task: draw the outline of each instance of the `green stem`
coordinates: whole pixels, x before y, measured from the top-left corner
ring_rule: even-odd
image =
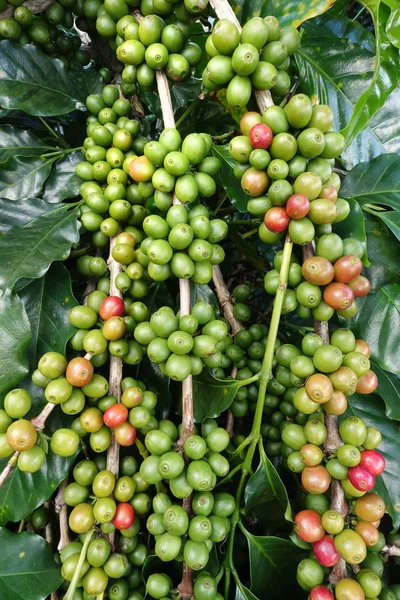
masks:
[[[224,479],[220,481],[218,485],[223,485],[227,482],[231,480],[234,475],[242,468],[242,464],[240,463],[227,474]]]
[[[43,118],[39,116],[38,118],[51,134],[52,136],[56,138],[62,147],[66,148],[70,147],[69,146],[61,136],[46,122]]]
[[[64,596],[64,600],[73,600],[75,593],[81,570],[86,557],[88,547],[95,531],[93,528],[92,530],[87,533],[83,547],[81,551],[79,559],[71,582],[68,588],[66,595]]]
[[[222,197],[222,198],[217,206],[215,211],[215,215],[217,214],[220,209],[221,209],[225,202],[228,196],[226,192],[225,192]]]
[[[258,232],[258,228],[255,228],[243,234],[242,235],[243,238],[246,238],[253,235]]]
[[[230,579],[231,573],[229,568],[225,568],[225,577],[224,594],[224,598],[228,599],[229,598],[230,584]]]
[[[234,540],[236,527],[240,519],[240,509],[242,497],[248,474],[251,472],[252,463],[255,452],[260,436],[265,396],[268,382],[272,377],[272,367],[275,350],[275,344],[277,337],[283,304],[287,286],[288,275],[293,244],[289,236],[287,236],[284,245],[281,268],[279,278],[279,283],[274,303],[265,353],[260,374],[260,383],[255,414],[251,431],[249,438],[250,442],[245,458],[242,464],[242,473],[236,495],[235,510],[231,519],[231,528],[228,542],[227,557],[228,563],[235,577],[235,569],[233,563],[233,554]]]
[[[41,157],[43,159],[55,157],[60,156],[58,155],[63,156],[69,153],[76,151],[82,150],[82,149],[81,145],[80,147],[69,148],[65,148],[42,154]]]
[[[18,529],[18,533],[21,533],[23,530],[25,525],[25,521],[23,518],[20,522]]]
[[[200,99],[196,99],[195,101],[191,103],[188,107],[179,118],[176,122],[175,126],[177,130],[178,128],[179,130],[179,126],[183,123],[193,110],[198,104]]]
[[[234,220],[229,222],[229,225],[232,226],[253,225],[260,225],[261,221],[258,219],[250,219],[248,220]]]
[[[283,324],[285,328],[286,327],[299,331],[301,334],[305,335],[307,331],[308,332],[314,332],[314,328],[312,327],[301,326],[286,322],[282,322],[282,326]]]

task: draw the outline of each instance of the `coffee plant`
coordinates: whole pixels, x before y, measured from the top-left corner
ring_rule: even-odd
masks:
[[[0,494],[0,596],[2,600],[255,600],[290,598],[314,600],[400,600],[400,365],[400,266],[400,135],[398,113],[400,102],[400,8],[390,0],[292,2],[204,0],[0,0]]]

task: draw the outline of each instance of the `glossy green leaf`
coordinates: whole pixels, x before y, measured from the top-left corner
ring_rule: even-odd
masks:
[[[67,342],[76,330],[69,322],[68,314],[71,309],[78,304],[72,293],[70,274],[64,264],[58,262],[52,264],[46,275],[31,282],[21,290],[20,297],[25,308],[31,325],[32,339],[28,352],[29,362],[32,368],[36,368],[39,358],[46,352],[53,351],[64,354]]]
[[[190,302],[192,307],[196,302],[200,301],[208,303],[212,305],[215,311],[219,310],[218,302],[214,292],[207,284],[196,284],[190,279]]]
[[[383,222],[373,218],[366,212],[365,217],[368,250],[370,265],[366,270],[366,275],[370,281],[371,285],[371,291],[375,292],[385,285],[396,282],[400,282],[400,263],[398,259],[398,241],[390,232]]]
[[[39,156],[15,156],[0,164],[0,198],[6,198],[12,200],[18,200],[39,195],[45,182],[49,175],[53,164],[53,159],[42,160]]]
[[[308,34],[316,37],[320,35],[323,36],[328,32],[339,38],[345,38],[355,43],[359,43],[369,51],[375,52],[375,38],[372,32],[356,21],[350,19],[340,12],[332,13],[340,3],[336,0],[335,4],[329,12],[322,16],[311,20],[304,25]]]
[[[18,128],[11,125],[0,125],[0,163],[7,161],[9,158],[17,156],[37,156],[55,149],[47,145],[35,135],[31,131]]]
[[[245,213],[247,212],[247,203],[248,199],[241,186],[240,180],[236,178],[233,172],[235,161],[230,156],[227,145],[222,146],[213,146],[213,152],[216,157],[220,159],[221,163],[221,170],[220,175],[223,187],[227,194],[230,201],[240,212]]]
[[[202,85],[202,80],[191,77],[188,81],[173,83],[170,87],[171,99],[174,112],[181,108],[187,108],[190,103],[197,99],[201,91]],[[157,91],[140,88],[140,98],[158,118],[162,119],[161,105],[159,95]]]
[[[298,563],[304,558],[308,556],[309,552],[297,547],[292,541],[272,536],[255,536],[251,534],[241,525],[241,529],[247,538],[250,560],[251,591],[260,598],[265,598],[275,593],[278,588],[283,598],[287,593],[292,598],[299,596],[302,597],[300,588],[296,585],[296,572]]]
[[[374,70],[369,86],[358,99],[355,105],[352,117],[342,132],[346,139],[348,144],[352,142],[357,135],[365,128],[376,111],[383,106],[386,98],[397,85],[398,81],[399,57],[399,52],[389,43],[386,35],[385,26],[389,12],[388,8],[380,4],[379,0],[361,0],[361,3],[369,9],[374,23],[376,43]]]
[[[386,459],[386,464],[385,469],[381,476],[377,477],[375,489],[383,498],[386,504],[386,509],[393,521],[393,526],[397,529],[400,525],[400,489],[399,485],[400,471],[399,457],[400,453],[400,426],[398,422],[390,420],[385,414],[383,403],[374,395],[367,396],[355,394],[351,398],[347,411],[343,417],[353,414],[363,419],[366,423],[379,429],[382,434],[382,441],[379,446],[379,450]]]
[[[383,0],[384,3],[389,6],[391,10],[390,15],[387,21],[386,26],[386,32],[387,36],[390,41],[395,47],[400,48],[400,8],[398,4],[397,0]]]
[[[243,384],[243,381],[237,381],[232,379],[226,380],[221,380],[214,378],[208,371],[204,370],[201,374],[193,378],[194,419],[196,423],[200,423],[207,418],[216,418],[223,412],[229,408],[233,401],[237,391]]]
[[[43,199],[50,203],[56,203],[61,202],[65,199],[74,198],[79,195],[79,188],[82,181],[75,173],[75,168],[78,163],[82,161],[82,154],[79,150],[65,155],[55,162],[54,166],[50,175],[46,182],[44,190]]]
[[[14,226],[4,235],[0,237],[0,252],[3,258],[0,268],[0,289],[12,289],[17,281],[22,278],[36,279],[44,275],[47,271],[52,262],[64,260],[68,257],[72,244],[78,241],[77,209],[68,210],[68,206],[62,205],[58,210],[39,217],[24,227]],[[12,252],[8,251],[12,247]]]
[[[145,383],[147,389],[157,394],[158,400],[156,409],[157,419],[163,419],[168,418],[172,402],[172,396],[169,387],[170,379],[162,373],[158,365],[152,362],[146,357],[140,362],[138,370],[137,378]]]
[[[31,115],[49,116],[66,114],[76,110],[86,110],[84,102],[86,97],[85,89],[75,84],[67,69],[60,61],[48,56],[31,44],[21,45],[4,40],[0,42],[0,105],[7,109],[20,109]]]
[[[279,20],[282,27],[292,26],[297,28],[306,20],[316,16],[326,11],[333,5],[335,0],[310,0],[307,2],[299,2],[295,0],[281,0],[278,2],[275,0],[234,0],[230,3],[233,8],[240,22],[243,24],[252,17],[259,16],[264,17],[270,15],[274,15]]]
[[[377,376],[379,383],[376,392],[384,401],[386,408],[386,414],[390,419],[400,420],[400,378],[393,374],[380,368],[374,361],[371,361],[371,367]]]
[[[17,386],[22,379],[26,376],[29,370],[28,360],[26,354],[32,338],[31,327],[25,308],[19,297],[6,292],[1,295],[0,300],[0,397],[4,397],[7,392]]]
[[[314,34],[311,26],[308,33],[309,24],[305,24],[306,32],[303,36],[301,46],[296,55],[302,88],[307,95],[314,96],[321,103],[329,104],[334,112],[335,118],[334,127],[340,130],[348,124],[353,114],[358,100],[370,86],[375,64],[375,52],[367,48],[361,43],[352,41],[348,38],[337,37],[329,29],[329,19],[325,28],[325,19],[329,17],[322,17],[319,21],[320,30]],[[390,93],[397,83],[398,66],[393,71],[391,67],[386,72],[387,84],[380,95],[388,99],[384,107],[377,101],[374,105],[375,114],[367,126],[368,119],[364,116],[360,122],[364,128],[342,155],[344,166],[349,169],[359,162],[366,161],[387,151],[397,151],[400,147],[400,124],[394,116],[400,92],[398,88]],[[347,68],[350,63],[352,68]]]
[[[193,110],[178,128],[183,137],[194,131],[212,134],[213,137],[225,134],[238,128],[231,115],[220,102],[207,95],[202,101],[197,103],[196,107]]]
[[[357,299],[359,310],[357,315],[351,319],[345,321],[357,337],[370,343],[372,359],[379,367],[400,376],[400,366],[398,358],[400,334],[400,284],[388,284],[374,293],[362,298]]]
[[[0,199],[0,210],[1,214],[0,229],[0,233],[5,233],[14,225],[22,227],[33,221],[44,214],[56,211],[59,211],[59,207],[53,205],[38,198],[27,198],[19,202],[5,199]]]
[[[354,237],[361,241],[364,247],[363,262],[365,266],[369,265],[367,250],[367,240],[365,228],[364,216],[360,206],[354,198],[348,198],[351,210],[348,217],[343,221],[333,226],[333,231],[341,236],[342,239]]]
[[[256,596],[247,588],[239,581],[237,581],[235,600],[258,600]]]
[[[392,232],[399,241],[400,239],[400,211],[392,211],[378,212],[374,211],[374,216],[382,220],[385,224]]]
[[[260,461],[256,471],[250,478],[247,483],[244,496],[245,502],[245,510],[247,515],[251,514],[253,510],[262,509],[258,515],[262,514],[263,522],[276,525],[277,528],[284,520],[288,521],[292,521],[291,509],[287,492],[285,487],[277,471],[265,453],[263,445],[259,445],[260,455]]]
[[[74,83],[77,90],[79,90],[80,98],[84,101],[89,94],[100,94],[104,86],[104,79],[96,68],[91,64],[86,67],[81,67],[77,62],[73,61],[69,69],[69,74]]]
[[[19,600],[23,599],[36,600],[43,600],[59,587],[63,581],[59,565],[54,560],[52,548],[41,536],[26,532],[15,534],[2,527],[0,531],[0,545],[2,549],[2,555],[0,563],[0,596],[5,600]]]
[[[379,156],[368,162],[364,162],[359,164],[352,169],[345,178],[342,186],[340,190],[340,195],[345,198],[355,198],[362,207],[365,204],[388,206],[396,210],[400,210],[400,155],[391,153]]]

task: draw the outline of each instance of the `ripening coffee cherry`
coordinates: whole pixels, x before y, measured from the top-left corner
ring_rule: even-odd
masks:
[[[267,211],[264,217],[264,223],[268,230],[276,233],[280,233],[286,230],[290,222],[290,218],[286,211],[283,207],[273,207]]]
[[[273,136],[272,131],[269,126],[263,123],[258,123],[253,126],[250,130],[249,135],[250,142],[253,148],[262,149],[267,149],[271,145]]]

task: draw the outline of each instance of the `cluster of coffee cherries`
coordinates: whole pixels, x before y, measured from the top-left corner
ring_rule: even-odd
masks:
[[[335,312],[341,317],[350,318],[356,315],[358,310],[356,298],[365,296],[370,288],[370,282],[362,273],[363,265],[361,259],[364,253],[364,245],[355,238],[342,239],[337,233],[325,233],[316,240],[316,255],[308,258],[300,265],[296,256],[292,255],[288,276],[288,288],[284,296],[283,314],[295,311],[303,318],[312,317],[320,321],[328,321],[334,316]],[[278,288],[281,265],[281,253],[277,253],[274,259],[274,269],[267,272],[264,278],[264,287],[268,294],[275,295]]]
[[[82,15],[82,8],[78,1],[63,0],[51,2],[44,11],[35,15],[31,11],[28,6],[23,5],[24,0],[13,0],[9,4],[15,8],[12,16],[0,19],[0,39],[6,39],[23,44],[33,43],[39,47],[47,54],[62,61],[67,68],[72,60],[83,66],[89,65],[90,55],[81,45],[81,39],[78,34],[66,32],[73,28],[75,22],[74,15]],[[2,0],[0,4],[0,12],[6,9],[6,2]],[[79,28],[79,16],[76,20],[76,24]]]
[[[259,232],[261,240],[270,243],[277,241],[287,228],[295,243],[304,244],[313,240],[317,230],[319,235],[330,232],[332,224],[341,222],[348,216],[350,209],[348,202],[338,197],[340,182],[338,175],[332,172],[332,164],[345,148],[343,135],[330,130],[333,122],[333,111],[326,105],[313,105],[311,99],[303,94],[297,94],[290,99],[285,108],[272,106],[263,113],[249,112],[242,117],[240,127],[242,135],[234,137],[229,144],[230,155],[236,162],[234,173],[240,179],[243,190],[252,197],[248,203],[248,212],[265,218]]]
[[[4,398],[4,408],[0,409],[0,458],[6,458],[10,456],[15,452],[19,452],[18,461],[18,466],[21,471],[33,473],[39,470],[45,460],[45,451],[41,445],[37,444],[38,440],[38,434],[36,429],[30,420],[24,419],[31,408],[32,404],[31,396],[24,388],[17,388],[10,391]]]
[[[117,480],[114,475],[106,469],[106,459],[104,455],[98,455],[92,460],[88,459],[78,462],[73,469],[73,482],[66,486],[64,493],[64,501],[71,510],[69,514],[69,525],[71,530],[79,535],[76,540],[64,546],[59,556],[59,560],[62,566],[61,573],[64,579],[63,588],[67,590],[76,570],[86,536],[92,534],[93,524],[96,529],[96,537],[90,541],[81,569],[77,588],[75,594],[78,599],[100,595],[107,589],[107,597],[111,600],[130,597],[135,600],[143,600],[145,592],[141,576],[141,569],[148,554],[148,549],[144,538],[140,534],[140,520],[135,513],[140,512],[143,501],[143,483],[137,473],[138,461],[132,456],[124,456],[120,461],[120,476]],[[116,547],[111,545],[107,535],[112,534],[117,530],[119,534]],[[88,502],[91,497],[95,502]]]
[[[215,177],[219,172],[221,166],[219,159],[208,155],[212,152],[213,143],[210,135],[193,133],[185,137],[183,141],[178,131],[173,128],[167,128],[162,131],[158,141],[150,141],[144,148],[143,156],[136,157],[130,162],[129,169],[130,175],[135,182],[147,184],[151,192],[150,196],[155,194],[155,202],[157,207],[164,211],[172,205],[173,192],[181,203],[192,203],[198,198],[210,198],[216,191]],[[166,199],[163,194],[171,194]]]
[[[144,17],[140,21],[131,13],[131,9],[124,0],[118,3],[108,0],[95,12],[91,10],[91,3],[87,0],[85,4],[90,10],[90,16],[96,19],[96,29],[99,34],[108,39],[119,61],[125,65],[122,74],[121,92],[128,96],[136,93],[137,83],[144,88],[150,89],[154,87],[156,80],[156,71],[164,69],[167,76],[171,81],[179,81],[188,79],[191,75],[193,69],[200,61],[202,57],[202,51],[201,47],[189,39],[191,34],[192,26],[191,20],[194,15],[189,13],[184,9],[178,9],[179,15],[183,19],[177,18],[167,24],[162,17],[157,15],[155,10],[146,11]],[[173,9],[176,5],[164,2]]]
[[[162,307],[152,315],[149,321],[143,321],[136,326],[134,336],[137,342],[146,349],[147,354],[151,361],[159,365],[162,372],[172,379],[182,382],[189,374],[199,375],[205,367],[215,369],[219,368],[224,361],[222,353],[230,339],[228,335],[228,326],[224,319],[216,319],[213,307],[205,302],[199,301],[193,305],[190,314],[179,317],[168,307]]]
[[[271,90],[273,97],[280,97],[287,93],[290,87],[290,78],[287,72],[290,65],[290,56],[298,49],[300,42],[300,33],[292,27],[281,28],[278,20],[271,15],[264,18],[256,17],[249,20],[244,26],[241,33],[232,21],[225,19],[218,20],[213,28],[212,34],[207,38],[206,51],[210,59],[202,75],[203,83],[207,90],[213,91],[226,87],[226,99],[228,104],[237,109],[245,107],[249,101],[253,90]]]
[[[164,281],[172,276],[185,279],[192,279],[195,284],[207,284],[213,277],[213,265],[222,263],[226,253],[218,243],[227,235],[228,227],[226,222],[220,219],[210,220],[207,208],[202,205],[196,205],[188,212],[184,206],[174,205],[168,211],[164,218],[156,214],[150,214],[144,220],[142,226],[147,237],[141,242],[139,254],[133,264],[125,268],[129,278],[131,268],[137,269],[136,263],[141,259],[141,264],[146,263],[147,273],[150,279],[154,281]],[[111,253],[117,262],[121,262],[116,246]]]
[[[229,462],[223,454],[230,442],[229,434],[211,418],[202,424],[202,435],[195,433],[184,440],[183,449],[190,462],[186,465],[182,455],[172,449],[178,438],[178,429],[170,423],[148,433],[145,438],[144,443],[149,453],[140,466],[140,475],[145,482],[157,485],[163,482],[168,484],[170,492],[175,502],[167,494],[160,492],[153,499],[152,506],[154,512],[147,517],[146,528],[155,538],[155,554],[163,561],[170,561],[175,559],[181,554],[187,565],[194,570],[201,570],[207,565],[210,551],[214,543],[222,542],[229,532],[230,524],[228,517],[232,514],[236,502],[231,494],[224,492],[213,493],[218,477],[223,477],[229,472]],[[194,517],[190,520],[184,507],[177,503],[176,499],[188,498],[193,493],[191,507]]]

